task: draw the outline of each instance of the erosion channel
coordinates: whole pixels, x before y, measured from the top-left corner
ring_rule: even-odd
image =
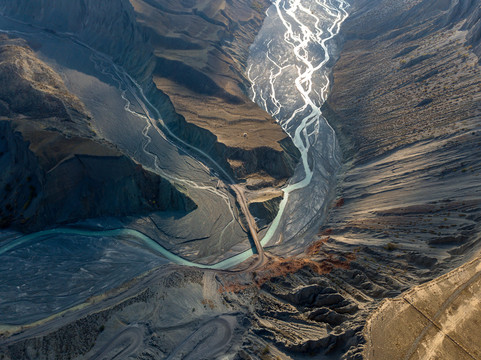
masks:
[[[295,250],[303,251],[303,235],[317,231],[334,183],[334,176],[339,166],[339,151],[334,131],[322,116],[320,110],[329,89],[329,69],[334,38],[347,15],[348,4],[343,1],[308,2],[296,1],[276,1],[266,12],[266,19],[252,47],[248,63],[248,76],[252,83],[251,92],[252,100],[272,114],[292,138],[301,155],[301,162],[294,175],[283,189],[284,194],[273,222],[259,233],[260,242],[257,247],[270,246],[277,254]],[[126,281],[156,265],[169,261],[177,264],[208,269],[230,270],[259,252],[255,243],[242,242],[221,256],[221,261],[195,262],[178,253],[174,244],[159,241],[156,233],[143,230],[141,222],[131,227],[111,219],[101,223],[88,221],[71,226],[45,230],[21,236],[15,233],[4,233],[0,253],[5,259],[2,264],[9,276],[17,276],[5,268],[17,267],[20,273],[36,272],[35,277],[27,277],[21,303],[16,296],[16,290],[8,291],[14,281],[5,280],[2,299],[4,318],[0,319],[2,323],[19,324],[41,319],[80,303],[88,296],[99,294]],[[2,33],[43,42],[42,54],[46,58],[62,46],[90,60],[77,65],[99,77],[109,85],[95,84],[97,92],[108,91],[112,97],[118,95],[116,115],[123,120],[120,127],[107,120],[100,124],[102,133],[145,166],[163,177],[188,189],[199,209],[181,219],[169,217],[158,222],[173,222],[172,233],[185,226],[201,227],[214,216],[210,211],[217,209],[219,220],[207,229],[194,229],[200,233],[215,232],[208,237],[217,237],[219,244],[248,236],[237,218],[248,209],[246,204],[237,209],[234,201],[244,202],[237,188],[228,192],[228,187],[236,187],[234,179],[205,152],[181,140],[163,124],[161,115],[144,93],[141,86],[124,70],[105,55],[68,33],[54,33],[3,17],[2,22]],[[40,291],[41,284],[33,287],[28,281],[37,282],[44,277],[56,276],[56,281],[67,283],[75,271],[83,272],[86,278],[95,278],[83,291],[77,290],[47,308],[43,304],[52,291]],[[92,89],[78,73],[58,66],[80,97],[97,116],[109,119],[103,108],[92,104],[95,99],[88,97],[87,92]],[[110,254],[110,247],[118,248],[118,243],[149,254],[152,261],[147,264],[139,258],[129,260],[121,259],[120,249],[116,256],[102,256],[102,251]],[[97,275],[126,266],[131,270],[105,281]],[[71,251],[88,264],[66,265],[63,259]],[[33,253],[42,260],[32,265],[20,259]],[[31,301],[38,306],[36,314],[31,314]],[[24,317],[17,316],[20,311],[27,313]],[[257,229],[255,224],[249,224],[249,228]]]

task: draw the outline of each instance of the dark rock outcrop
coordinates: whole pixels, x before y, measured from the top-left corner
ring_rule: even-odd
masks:
[[[252,175],[263,175],[270,179],[268,184],[276,186],[291,176],[298,161],[299,155],[291,140],[267,113],[251,102],[245,94],[249,83],[245,76],[249,48],[262,24],[265,9],[269,6],[269,1],[208,1],[203,3],[162,0],[132,0],[137,18],[145,31],[150,35],[154,50],[156,64],[154,79],[156,86],[169,96],[169,106],[152,92],[151,97],[156,99],[158,108],[163,110],[162,116],[168,127],[182,139],[206,152],[239,179],[245,179]],[[175,112],[169,110],[171,101]]]
[[[282,196],[278,196],[268,199],[261,199],[261,201],[254,201],[249,204],[249,210],[256,220],[258,228],[261,228],[272,222],[275,218],[277,214],[279,209],[279,205],[282,199]]]
[[[473,0],[469,2],[467,0],[466,2],[471,4],[467,11],[467,18],[465,23],[462,28],[462,30],[468,30],[467,41],[466,45],[473,47],[475,53],[481,60],[481,6],[478,1]]]
[[[9,226],[13,223],[23,222],[36,214],[36,210],[40,205],[40,194],[43,184],[43,174],[38,165],[38,161],[34,154],[28,150],[28,144],[25,143],[21,135],[12,131],[9,121],[0,121],[0,167],[2,170],[0,174],[0,227],[4,228]]]
[[[171,185],[168,181],[144,169],[114,148],[105,143],[101,145],[91,140],[74,137],[67,139],[74,146],[89,148],[94,155],[80,153],[64,154],[65,158],[51,167],[46,163],[40,164],[38,157],[45,156],[33,153],[20,133],[13,130],[10,121],[0,121],[0,134],[6,140],[2,147],[1,165],[4,170],[0,176],[0,183],[3,187],[0,213],[3,227],[11,226],[25,230],[29,229],[33,230],[57,223],[64,223],[87,218],[110,216],[122,216],[146,213],[156,211],[189,211],[195,209],[195,204]],[[41,146],[42,152],[47,153],[62,145],[63,136],[47,131],[36,131],[35,136],[53,139],[48,146]]]

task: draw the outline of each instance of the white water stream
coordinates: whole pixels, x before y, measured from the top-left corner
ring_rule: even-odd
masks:
[[[335,132],[322,115],[320,108],[326,99],[330,84],[328,67],[331,56],[329,42],[339,32],[341,24],[349,16],[346,10],[349,5],[345,0],[275,0],[273,6],[268,9],[264,27],[251,48],[251,56],[248,63],[248,76],[252,84],[251,93],[252,99],[272,115],[290,136],[301,154],[301,163],[290,183],[284,190],[284,197],[280,204],[280,210],[261,243],[265,245],[273,241],[278,244],[300,234],[322,210],[330,188],[329,184],[339,165],[339,158]]]
[[[326,66],[330,60],[329,41],[339,32],[340,26],[347,16],[347,2],[343,0],[276,0],[268,11],[264,26],[252,47],[252,55],[249,61],[249,76],[252,82],[252,99],[273,115],[292,138],[301,155],[301,163],[290,183],[284,190],[285,194],[278,214],[261,242],[263,246],[275,239],[278,243],[282,233],[286,239],[298,233],[319,213],[329,187],[326,182],[333,174],[340,162],[337,156],[335,133],[322,116],[320,108],[325,100],[329,86],[328,70]],[[0,255],[22,244],[57,234],[67,234],[83,236],[127,236],[135,238],[171,261],[183,265],[214,269],[228,269],[248,259],[254,253],[251,249],[218,263],[208,266],[188,261],[172,253],[141,232],[130,229],[121,229],[104,231],[82,230],[71,228],[59,228],[27,235],[12,240],[0,247]],[[109,67],[113,76],[130,92],[144,111],[141,115],[146,121],[144,151],[148,153],[147,148],[151,140],[148,133],[151,127],[161,133],[155,121],[162,121],[160,114],[144,95],[140,86],[124,71],[107,58],[85,44],[75,41],[92,50],[99,65]],[[221,198],[232,213],[230,201],[226,195],[211,186],[205,186],[175,177],[156,166],[155,170],[171,180],[212,192]],[[216,162],[206,154],[179,139],[167,129],[170,135],[189,150],[199,153],[216,166]],[[230,180],[229,176],[221,167],[215,166]],[[124,110],[132,112],[128,102]],[[298,207],[298,214],[293,210]],[[316,200],[320,205],[313,204]]]

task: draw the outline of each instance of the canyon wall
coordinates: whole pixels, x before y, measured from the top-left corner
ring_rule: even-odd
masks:
[[[162,0],[132,0],[139,23],[150,36],[156,62],[154,81],[158,88],[167,94],[180,118],[171,113],[163,117],[169,125],[181,138],[213,155],[216,160],[232,171],[237,179],[263,179],[273,185],[281,184],[293,174],[299,155],[290,138],[284,133],[271,116],[250,101],[246,94],[250,85],[246,77],[246,64],[250,45],[261,27],[269,1],[232,1],[218,0],[182,2]]]

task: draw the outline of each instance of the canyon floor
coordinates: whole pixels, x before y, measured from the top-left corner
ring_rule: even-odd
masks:
[[[336,132],[343,158],[323,221],[317,221],[299,242],[266,246],[260,262],[258,254],[230,270],[218,271],[155,262],[155,255],[139,246],[131,255],[133,264],[150,261],[148,272],[139,264],[128,282],[112,279],[113,285],[72,306],[61,306],[49,316],[15,322],[15,314],[0,327],[0,359],[330,359],[481,359],[479,324],[480,320],[481,128],[480,7],[476,1],[378,0],[352,0],[349,14],[334,45],[339,50],[333,65],[331,92],[321,111]],[[152,32],[156,32],[158,49],[177,46],[187,53],[154,51],[154,84],[171,97],[173,106],[192,123],[213,131],[221,116],[215,110],[223,97],[231,102],[221,110],[229,112],[235,107],[231,95],[245,100],[242,115],[262,118],[265,125],[273,120],[247,102],[237,84],[243,83],[241,68],[220,68],[235,78],[236,88],[224,85],[230,95],[215,93],[206,99],[211,113],[198,112],[189,120],[189,96],[193,96],[192,110],[202,102],[183,79],[168,77],[169,69],[191,65],[189,72],[219,82],[225,76],[199,68],[199,60],[218,50],[211,42],[190,39],[197,28],[186,29],[175,43],[160,26],[139,15],[143,7],[154,7],[173,19],[202,15],[195,25],[225,27],[231,17],[224,11],[218,13],[229,1],[202,1],[195,12],[189,1],[176,2],[132,1],[138,20]],[[251,246],[243,220],[233,224],[230,235],[222,236],[230,218],[209,195],[177,186],[181,194],[186,193],[198,207],[185,212],[169,212],[107,220],[108,228],[126,224],[159,239],[165,247],[189,258],[211,262]],[[58,40],[45,42],[44,35],[34,35],[29,43],[39,58],[63,76],[67,88],[84,103],[93,119],[135,116],[124,111],[111,113],[97,100],[102,94],[123,109],[122,91],[108,74],[99,75],[108,68],[102,61],[88,62],[91,53],[78,56],[87,49],[66,52],[85,64],[83,68],[66,68],[55,54]],[[285,173],[276,180],[264,170],[248,175],[246,158],[226,157],[233,173],[247,181],[247,198],[270,200],[281,197],[278,186],[286,180]],[[169,157],[163,164],[167,170],[197,174],[192,178],[219,192],[219,178],[152,133],[152,144],[165,142]],[[145,124],[139,117],[126,121],[132,128],[119,130],[116,122],[107,120],[100,131],[116,144],[129,143],[128,135],[135,131],[141,140]],[[261,227],[271,220],[276,205],[253,206],[249,208],[265,215]],[[110,245],[113,258],[119,257],[128,241]],[[143,142],[129,156],[147,156],[141,161],[154,162],[143,150]],[[201,224],[203,216],[219,219],[211,224]],[[83,224],[98,229],[96,221],[86,220]],[[282,134],[276,130],[274,140],[282,142]],[[266,184],[267,188],[257,192],[257,184]],[[236,195],[226,195],[234,205]],[[77,44],[61,45],[71,50]],[[198,235],[204,225],[205,238]],[[182,56],[187,64],[179,66]]]

